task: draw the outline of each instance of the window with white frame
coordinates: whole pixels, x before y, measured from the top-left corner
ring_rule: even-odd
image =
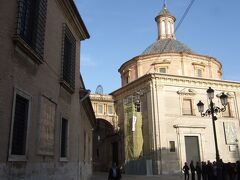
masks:
[[[204,69],[202,68],[195,68],[195,76],[198,77],[203,77]]]
[[[108,114],[113,114],[113,105],[108,105]]]
[[[226,108],[226,109],[223,113],[222,111],[222,116],[225,117],[233,117],[233,114],[231,110],[231,102],[228,102]]]
[[[192,99],[183,99],[182,111],[183,115],[193,115],[192,103]]]
[[[68,120],[64,118],[62,118],[61,125],[61,137],[60,141],[61,139],[60,147],[61,145],[60,149],[61,147],[60,152],[60,157],[63,158],[67,158],[68,150]]]
[[[167,68],[165,67],[159,67],[158,69],[159,73],[163,73],[166,74],[167,72]]]
[[[13,115],[12,120],[11,135],[9,152],[10,154],[10,158],[9,160],[25,160],[27,144],[28,124],[30,116],[30,111],[31,97],[22,92],[18,90],[15,91],[13,106]]]
[[[97,108],[98,106],[97,110],[98,115],[99,114],[103,114],[103,104],[98,104]]]

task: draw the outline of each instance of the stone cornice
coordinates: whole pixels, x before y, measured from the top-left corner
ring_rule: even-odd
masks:
[[[132,91],[132,89],[136,89],[145,86],[145,88],[151,84],[148,83],[152,80],[157,80],[159,85],[160,84],[168,86],[175,86],[193,88],[203,88],[207,89],[210,86],[216,90],[225,91],[236,91],[240,92],[240,82],[228,81],[224,80],[208,79],[192,77],[184,76],[180,76],[165,74],[156,73],[152,73],[143,76],[122,87],[111,93],[110,94],[114,96],[117,96],[123,93],[128,91]]]
[[[163,19],[161,18],[165,19],[167,17],[172,18],[175,23],[176,19],[174,16],[170,15],[159,15],[155,17],[155,21],[158,22],[160,22],[160,19]]]
[[[145,55],[141,55],[134,57],[131,59],[122,64],[120,68],[119,67],[118,72],[120,72],[125,68],[130,65],[139,61],[143,61],[148,59],[156,57],[173,56],[185,57],[189,57],[196,58],[194,57],[202,58],[206,60],[209,60],[215,62],[215,63],[220,65],[221,68],[222,66],[222,64],[215,58],[209,56],[196,54],[190,53],[174,53],[170,52],[172,53],[160,53]],[[198,64],[199,66],[199,63]]]
[[[90,94],[90,97],[91,101],[95,101],[108,102],[114,102],[114,100],[112,96],[110,95],[104,95],[94,94]]]
[[[161,65],[164,64],[170,64],[172,62],[168,60],[163,60],[158,62],[154,62],[150,65],[154,65],[153,66],[161,64]]]
[[[91,37],[90,36],[84,23],[81,17],[73,0],[56,0],[60,5],[65,13],[65,14],[69,19],[71,21],[69,21],[77,31],[77,33],[81,40],[87,39]]]
[[[137,92],[139,88],[140,89],[143,89],[149,86],[149,82],[151,79],[151,78],[150,74],[146,74],[148,75],[145,75],[141,77],[136,80],[133,81],[126,85],[111,93],[109,94],[115,96],[116,96],[120,95],[125,92],[132,91]],[[136,88],[137,86],[137,90]]]
[[[203,62],[199,63],[197,62],[193,62],[192,65],[195,66],[200,66],[205,67],[206,66]]]
[[[206,127],[207,126],[199,125],[183,125],[177,124],[172,126],[175,128],[200,128],[205,129]]]
[[[177,94],[182,95],[190,95],[191,96],[196,95],[196,94],[195,90],[194,90],[190,88],[185,88],[179,91],[177,91]]]

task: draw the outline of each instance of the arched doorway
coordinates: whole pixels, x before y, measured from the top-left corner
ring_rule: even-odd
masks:
[[[96,171],[108,171],[113,161],[114,162],[119,163],[119,146],[120,138],[119,134],[115,131],[113,126],[109,121],[102,119],[97,119],[97,125],[93,133],[93,170]]]

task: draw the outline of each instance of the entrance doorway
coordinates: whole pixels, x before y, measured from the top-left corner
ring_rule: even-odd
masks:
[[[192,160],[193,160],[195,164],[198,161],[200,161],[199,144],[198,136],[185,136],[185,142],[186,156],[186,160],[188,163],[188,165],[191,161]]]
[[[112,162],[115,162],[118,166],[118,142],[113,142],[112,145]]]
[[[112,145],[112,162],[115,162],[118,166],[118,142],[113,142]]]

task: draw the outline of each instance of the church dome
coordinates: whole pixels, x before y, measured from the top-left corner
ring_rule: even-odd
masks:
[[[149,46],[142,54],[143,55],[153,54],[160,53],[168,52],[181,53],[179,52],[193,53],[191,49],[179,41],[174,39],[160,39]]]

